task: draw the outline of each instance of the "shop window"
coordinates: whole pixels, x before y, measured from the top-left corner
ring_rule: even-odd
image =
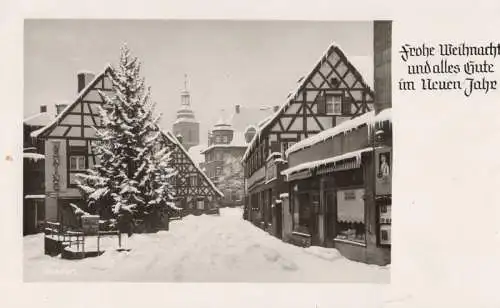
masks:
[[[202,210],[204,209],[204,200],[198,200],[197,203],[197,209]]]
[[[85,173],[88,167],[87,163],[88,159],[88,152],[87,148],[84,143],[79,143],[76,145],[71,144],[67,140],[67,145],[69,150],[68,153],[69,157],[68,158],[68,166],[67,170],[68,178],[68,187],[75,187],[77,179],[77,173]]]
[[[351,189],[347,190],[339,190],[337,193],[337,239],[345,240],[354,242],[365,243],[365,221],[364,217],[365,213],[364,208],[364,189]]]

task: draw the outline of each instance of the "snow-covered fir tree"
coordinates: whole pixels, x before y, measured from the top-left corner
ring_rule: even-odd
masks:
[[[224,192],[225,195],[234,197],[238,194],[242,198],[244,191],[244,171],[240,161],[233,157],[226,160],[222,168],[222,173],[216,181],[216,184],[219,189]]]
[[[156,228],[160,222],[163,214],[167,212],[167,207],[171,206],[174,192],[170,179],[174,174],[174,170],[170,166],[170,154],[161,143],[161,131],[158,125],[159,117],[153,115],[154,105],[150,100],[150,89],[145,87],[145,81],[140,76],[140,63],[136,57],[132,57],[128,48],[124,45],[118,67],[112,68],[110,77],[113,87],[113,95],[109,96],[100,92],[105,102],[101,108],[102,128],[96,129],[98,140],[95,145],[95,151],[99,158],[99,163],[89,170],[87,174],[80,175],[81,182],[77,183],[86,196],[90,210],[103,216],[112,217],[117,220],[120,229],[127,229],[131,224],[132,220],[143,220],[148,227]]]

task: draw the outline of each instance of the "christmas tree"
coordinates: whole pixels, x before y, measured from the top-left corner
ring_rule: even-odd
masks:
[[[170,155],[160,142],[161,131],[158,125],[159,117],[153,118],[154,105],[150,100],[150,89],[145,87],[145,80],[139,76],[140,64],[137,58],[131,57],[129,49],[124,45],[118,67],[112,69],[108,77],[111,81],[113,86],[113,95],[109,96],[101,92],[104,102],[101,108],[102,128],[96,129],[98,140],[95,144],[94,149],[99,158],[99,162],[85,174],[80,175],[79,187],[84,193],[87,198],[88,205],[93,212],[116,219],[119,228],[131,234],[132,221],[143,221],[148,229],[158,227],[172,200],[174,191],[170,179],[174,174],[174,170],[170,166]]]

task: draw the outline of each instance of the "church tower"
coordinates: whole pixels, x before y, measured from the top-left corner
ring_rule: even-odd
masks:
[[[185,75],[184,88],[181,92],[181,106],[177,113],[177,118],[173,125],[172,131],[176,137],[180,140],[187,151],[190,147],[195,146],[199,144],[199,123],[200,122],[196,121],[194,113],[191,108],[190,101],[190,94],[187,88],[187,75]]]

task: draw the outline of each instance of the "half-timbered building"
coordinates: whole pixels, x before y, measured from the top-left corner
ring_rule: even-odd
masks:
[[[245,167],[246,193],[246,205],[250,220],[256,224],[281,237],[283,224],[281,212],[284,206],[278,196],[289,193],[289,188],[280,172],[288,166],[284,156],[287,149],[300,141],[373,109],[372,105],[374,94],[363,78],[359,71],[355,68],[341,49],[333,43],[326,51],[308,74],[300,79],[296,90],[289,94],[286,102],[265,122],[248,147],[242,159]]]
[[[89,72],[80,72],[77,76],[77,97],[72,103],[66,106],[60,106],[58,114],[52,122],[31,134],[32,137],[45,139],[45,179],[46,203],[45,216],[48,221],[61,221],[64,213],[71,213],[68,204],[73,203],[85,207],[84,201],[76,183],[76,174],[85,172],[99,162],[99,158],[94,151],[94,143],[99,141],[96,136],[95,128],[102,127],[99,106],[104,103],[99,91],[111,95],[113,91],[110,77],[113,71],[109,65],[102,72],[96,75]],[[188,206],[192,200],[198,200],[199,195],[203,197],[203,206],[213,206],[212,203],[205,202],[205,198],[213,197],[212,201],[222,195],[204,174],[196,166],[178,140],[168,133],[163,133],[167,144],[173,153],[173,167],[178,171],[174,184],[178,194],[177,203]],[[201,209],[201,203],[197,203],[197,207]]]
[[[173,180],[173,184],[176,192],[176,206],[183,209],[185,213],[209,213],[217,210],[220,200],[224,195],[205,174],[191,157],[179,140],[169,132],[163,132],[163,139],[171,154],[172,163],[177,173]]]

